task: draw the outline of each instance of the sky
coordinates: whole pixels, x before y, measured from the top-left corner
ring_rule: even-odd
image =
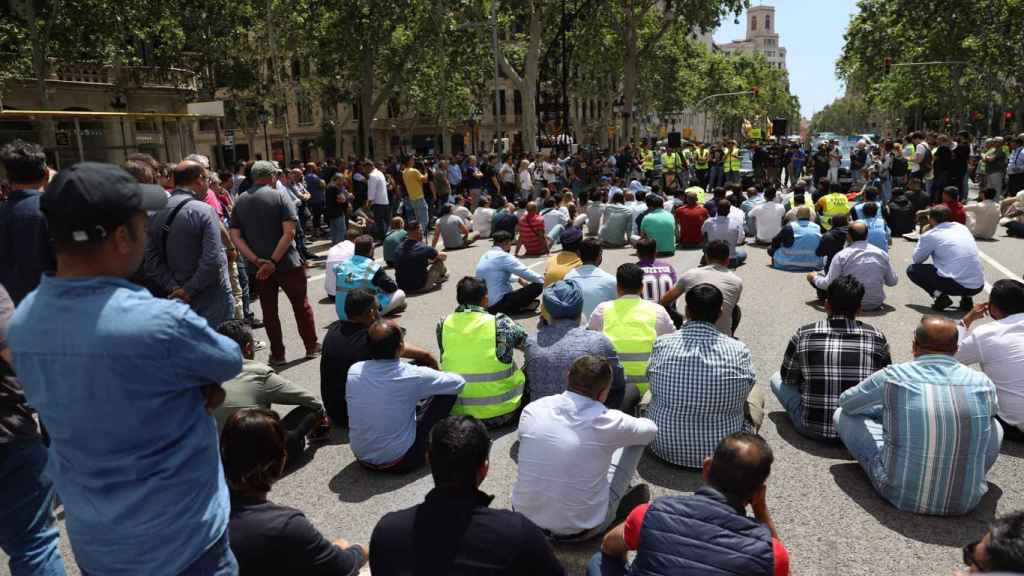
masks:
[[[752,0],[751,5],[770,5],[775,7],[775,30],[779,35],[779,44],[787,49],[786,64],[789,72],[791,92],[799,97],[802,115],[809,119],[814,113],[844,94],[845,88],[836,77],[835,66],[843,45],[843,37],[850,18],[856,11],[856,0]],[[746,12],[739,17],[739,24],[735,24],[729,17],[714,34],[714,41],[719,44],[745,38],[746,32]]]

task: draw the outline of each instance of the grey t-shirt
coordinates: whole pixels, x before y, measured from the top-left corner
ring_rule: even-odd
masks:
[[[465,225],[461,218],[453,214],[448,214],[437,220],[437,227],[440,232],[446,249],[462,248],[464,244],[464,238],[460,227]]]
[[[688,270],[681,275],[676,284],[676,288],[684,293],[693,287],[702,284],[710,284],[716,287],[722,292],[723,298],[722,313],[715,325],[725,335],[732,336],[732,320],[733,310],[741,297],[743,286],[742,279],[727,268],[719,265],[708,265]]]
[[[240,230],[241,236],[256,255],[261,258],[270,259],[283,233],[283,222],[288,221],[298,222],[295,203],[282,192],[270,186],[263,186],[240,196],[236,202],[231,221],[231,228]],[[277,267],[278,271],[284,271],[301,266],[301,259],[292,242]],[[250,270],[256,271],[255,265],[248,263]]]

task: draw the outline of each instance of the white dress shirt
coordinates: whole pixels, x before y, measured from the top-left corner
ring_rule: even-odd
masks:
[[[390,205],[387,189],[387,180],[383,173],[379,170],[375,168],[370,173],[367,182],[367,195],[370,202],[375,205]]]
[[[959,349],[955,357],[965,365],[978,364],[996,387],[998,403],[998,414],[1003,420],[1024,430],[1024,346],[1024,313],[1019,313],[972,328],[968,334],[961,324],[959,331]]]
[[[706,220],[702,226],[702,233],[706,238],[707,243],[717,240],[722,240],[728,243],[730,247],[730,256],[734,256],[736,245],[742,245],[745,241],[745,237],[744,224],[742,220],[738,222],[731,218],[732,210],[728,216],[718,216]],[[742,216],[742,211],[738,209],[734,210]]]
[[[817,275],[814,281],[816,289],[825,290],[835,280],[845,275],[849,275],[861,282],[865,290],[862,305],[863,310],[876,310],[884,303],[885,297],[884,286],[895,286],[898,280],[897,275],[886,252],[865,241],[858,241],[849,245],[834,256],[827,275]]]
[[[749,215],[754,219],[755,223],[757,241],[763,243],[770,243],[774,237],[782,230],[782,222],[786,212],[785,208],[781,203],[773,201],[767,201],[758,205],[754,206]]]
[[[523,411],[518,429],[520,443],[517,479],[512,492],[512,506],[540,527],[556,534],[571,535],[596,527],[606,519],[609,502],[609,468],[614,452],[623,447],[649,444],[655,437],[658,428],[650,419],[633,417],[616,410],[610,410],[598,401],[567,390],[562,394],[545,397],[530,403]]]
[[[912,256],[913,263],[920,264],[931,258],[937,270],[938,275],[953,280],[965,288],[974,289],[984,286],[984,275],[974,238],[969,229],[965,226],[955,222],[945,222],[936,226],[921,236]]]

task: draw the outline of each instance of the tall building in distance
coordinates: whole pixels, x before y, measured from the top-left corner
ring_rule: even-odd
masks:
[[[781,69],[786,71],[786,49],[780,45],[779,35],[775,30],[775,7],[760,5],[748,8],[746,23],[746,35],[745,39],[718,45],[719,49],[725,52],[752,53],[761,53],[771,66]]]

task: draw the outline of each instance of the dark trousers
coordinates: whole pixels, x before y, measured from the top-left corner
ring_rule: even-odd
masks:
[[[491,314],[503,313],[509,315],[517,313],[526,308],[529,304],[540,296],[543,290],[543,284],[539,283],[533,283],[507,294],[497,302],[490,305],[487,310]]]
[[[313,233],[318,235],[321,231],[321,227],[324,222],[324,204],[310,204],[310,209],[312,216]]]
[[[1010,197],[1015,195],[1024,189],[1024,173],[1008,174],[1007,184],[1007,188],[1004,194],[1004,197]]]
[[[390,218],[391,210],[389,205],[383,204],[373,204],[372,208],[375,225],[374,235],[376,240],[382,242],[386,234],[387,229],[390,224]]]
[[[281,324],[278,314],[278,290],[283,290],[291,304],[300,335],[307,349],[312,349],[317,343],[316,329],[312,310],[307,297],[307,281],[304,268],[298,267],[288,270],[275,272],[265,280],[255,282],[264,318],[265,328],[270,341],[271,359],[283,359],[285,355]]]
[[[1010,221],[1006,226],[1008,235],[1021,238],[1024,238],[1024,223],[1016,221]]]
[[[243,315],[245,320],[250,321],[254,320],[254,315],[252,311],[251,304],[253,297],[252,280],[255,276],[251,277],[246,265],[240,262],[238,266],[238,281],[242,296]]]
[[[924,263],[911,265],[906,269],[907,277],[915,284],[922,288],[932,297],[936,297],[936,292],[951,296],[972,296],[981,292],[984,287],[972,288],[966,288],[952,279],[938,275],[936,267],[931,264]]]
[[[416,437],[414,443],[404,455],[395,463],[386,467],[378,467],[362,463],[363,465],[375,470],[400,473],[416,469],[424,465],[429,433],[433,426],[442,419],[449,415],[457,399],[457,395],[443,395],[429,398],[422,402],[417,409],[417,416]]]
[[[321,420],[321,415],[307,406],[297,406],[280,421],[286,433],[286,441],[287,461],[291,463],[298,462],[306,447],[306,438],[319,424]]]
[[[1024,430],[1005,421],[997,415],[995,418],[1003,428],[1004,432],[1004,441],[1008,440],[1016,442],[1024,442]]]

